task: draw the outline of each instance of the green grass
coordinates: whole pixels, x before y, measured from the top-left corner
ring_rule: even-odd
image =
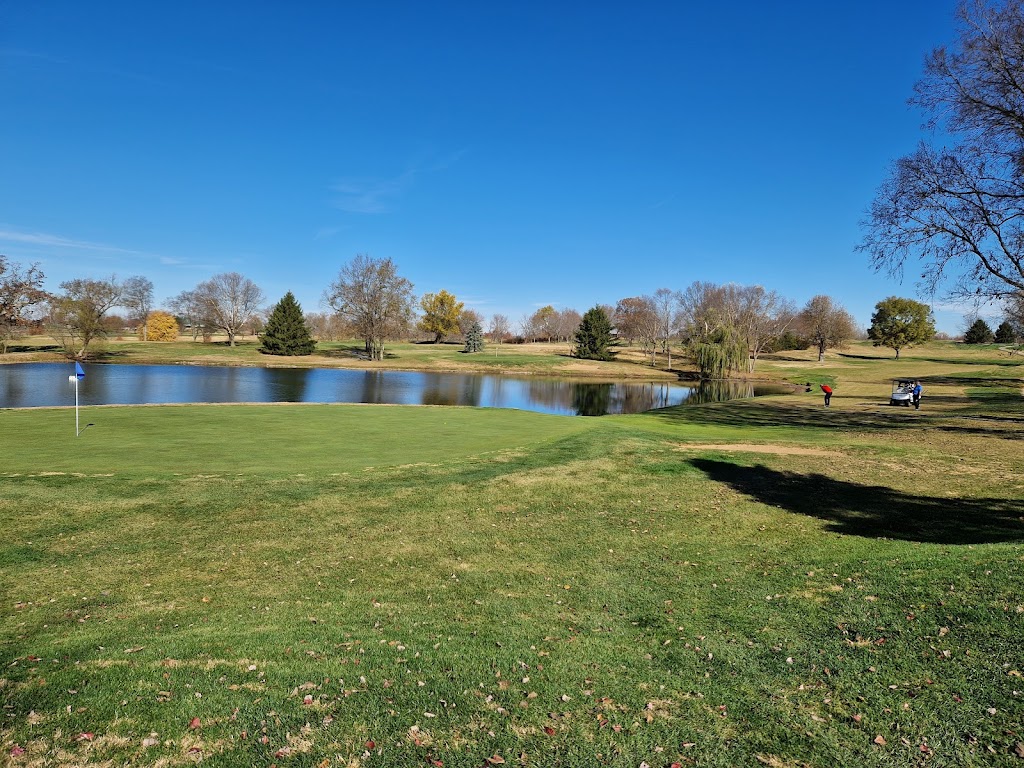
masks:
[[[89,356],[92,362],[118,364],[179,364],[247,366],[328,367],[498,373],[555,376],[594,377],[609,380],[630,378],[673,379],[676,375],[650,365],[638,347],[618,349],[617,361],[603,363],[572,358],[570,343],[488,344],[481,353],[466,354],[461,343],[429,343],[395,342],[387,344],[384,361],[367,361],[361,341],[319,342],[314,354],[303,356],[272,356],[259,353],[259,342],[251,338],[239,339],[233,348],[217,337],[212,342],[194,341],[181,336],[177,342],[148,342],[115,337],[100,340],[90,347]],[[11,345],[9,354],[0,356],[0,362],[56,361],[65,359],[56,343],[47,337],[29,337]]]
[[[833,408],[825,411],[816,392],[591,420],[489,410],[371,406],[238,406],[83,409],[89,428],[75,439],[71,410],[0,411],[6,453],[0,473],[0,754],[13,765],[182,765],[377,766],[594,765],[634,766],[1016,765],[1024,698],[1020,639],[1024,618],[1024,450],[1019,375],[931,349],[897,362],[868,347],[861,361],[766,360],[777,378],[814,373],[837,382]],[[922,412],[885,407],[889,374],[899,367],[930,377]]]

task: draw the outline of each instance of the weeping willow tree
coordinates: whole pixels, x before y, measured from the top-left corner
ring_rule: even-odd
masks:
[[[692,341],[690,347],[690,353],[702,379],[717,379],[728,378],[731,373],[745,369],[748,353],[746,342],[733,328],[725,327],[716,330],[705,338]]]

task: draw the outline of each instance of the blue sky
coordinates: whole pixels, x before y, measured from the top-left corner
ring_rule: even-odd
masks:
[[[765,285],[802,304],[818,292],[835,296],[866,327],[875,303],[889,295],[917,296],[913,273],[901,281],[874,272],[854,247],[860,238],[859,222],[893,159],[914,149],[923,116],[905,104],[929,49],[953,39],[954,0],[822,2],[438,2],[317,3],[74,2],[0,3],[0,252],[21,263],[40,261],[51,289],[70,277],[145,274],[163,300],[219,272],[240,271],[260,284],[271,303],[291,289],[307,311],[317,311],[324,290],[355,253],[392,258],[419,293],[447,289],[485,315],[501,312],[515,321],[546,303],[580,310],[662,288],[683,289],[695,280]],[[961,331],[964,311],[936,305],[940,331]]]

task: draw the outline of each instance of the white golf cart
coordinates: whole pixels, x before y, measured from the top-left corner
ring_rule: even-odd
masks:
[[[914,380],[897,379],[892,381],[892,390],[890,402],[891,406],[901,405],[909,407],[912,403],[913,398]]]

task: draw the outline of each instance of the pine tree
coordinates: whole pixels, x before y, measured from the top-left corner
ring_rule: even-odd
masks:
[[[584,315],[575,336],[575,345],[574,356],[582,359],[607,360],[611,359],[609,348],[611,341],[611,324],[604,310],[598,306],[587,311]]]
[[[993,341],[994,336],[992,331],[986,322],[979,317],[968,329],[965,333],[964,339],[964,343],[969,344],[987,344]]]
[[[483,350],[484,343],[482,327],[479,321],[474,321],[466,335],[464,352],[469,353],[479,352]]]
[[[265,354],[290,356],[312,354],[317,343],[312,338],[308,327],[305,321],[301,307],[289,290],[274,308],[267,322],[261,337],[261,345],[259,351]]]
[[[1012,324],[1008,320],[1004,320],[997,328],[994,339],[996,343],[1005,344],[1011,344],[1016,343],[1016,332]]]

